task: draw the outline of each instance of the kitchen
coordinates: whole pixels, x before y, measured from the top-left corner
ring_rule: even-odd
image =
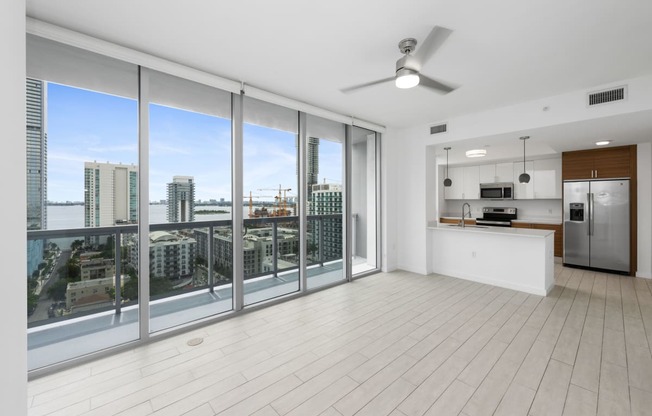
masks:
[[[431,271],[541,295],[546,295],[554,285],[551,262],[562,263],[566,266],[634,276],[637,269],[636,163],[637,157],[636,146],[613,146],[611,141],[595,144],[595,149],[563,152],[555,157],[526,154],[526,142],[530,136],[520,136],[524,156],[519,160],[449,165],[448,160],[452,146],[442,146],[447,160],[439,166],[438,206],[440,215],[435,223],[429,222],[432,249]],[[551,239],[535,248],[525,248],[531,242],[526,239],[514,239],[515,235]],[[476,148],[462,152],[474,161],[487,154],[487,148]],[[468,235],[450,237],[451,231],[462,232]]]

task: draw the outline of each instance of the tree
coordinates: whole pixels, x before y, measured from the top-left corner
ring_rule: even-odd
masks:
[[[48,298],[49,298],[55,301],[65,301],[66,297],[66,293],[67,287],[68,282],[64,279],[58,279],[53,285],[48,288],[47,292]]]
[[[29,291],[27,295],[27,307],[28,315],[31,315],[37,307],[39,296],[34,293],[33,291]]]

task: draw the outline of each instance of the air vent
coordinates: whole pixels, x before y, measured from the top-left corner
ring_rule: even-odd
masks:
[[[626,96],[626,87],[622,87],[589,93],[587,95],[588,101],[588,105],[590,106],[612,102],[625,100]]]
[[[431,126],[430,131],[431,136],[433,134],[445,133],[447,130],[447,124],[439,124],[441,125]]]

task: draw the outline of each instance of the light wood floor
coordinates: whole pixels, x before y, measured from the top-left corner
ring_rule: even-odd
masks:
[[[29,415],[109,415],[206,416],[216,414],[242,416],[373,415],[411,416],[422,415],[635,415],[652,414],[652,281],[566,268],[556,264],[556,288],[545,298],[457,279],[400,272],[375,275],[178,336],[29,382]],[[198,336],[205,340],[199,346],[187,346],[187,341]]]

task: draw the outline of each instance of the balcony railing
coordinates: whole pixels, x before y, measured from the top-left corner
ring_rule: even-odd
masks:
[[[128,275],[138,278],[137,267],[130,271],[132,258],[125,258],[125,254],[134,255],[133,250],[140,256],[143,252],[138,245],[138,224],[124,224],[106,227],[27,231],[27,242],[42,240],[44,248],[48,242],[58,242],[66,251],[66,256],[73,254],[71,243],[80,239],[89,247],[100,241],[105,242],[101,258],[112,260],[116,273],[111,273],[113,296],[103,293],[104,301],[82,307],[69,307],[70,303],[55,302],[57,313],[44,313],[51,301],[46,293],[39,293],[38,313],[28,319],[28,367],[30,371],[139,339],[139,301],[124,293],[126,283],[135,284]],[[206,238],[201,242],[196,240],[195,253],[206,256],[205,265],[195,264],[194,276],[172,278],[172,289],[152,294],[138,294],[149,298],[150,333],[158,331],[231,310],[233,305],[232,278],[216,268],[216,236],[225,241],[232,237],[230,220],[156,224],[149,224],[147,233],[162,231],[191,238]],[[252,238],[256,234],[264,236],[266,247],[271,244],[271,256],[262,252],[269,270],[245,273],[245,305],[299,290],[299,266],[288,260],[280,261],[284,254],[298,258],[298,237],[295,242],[287,235],[298,232],[298,216],[243,219],[244,231],[242,238]],[[308,215],[307,264],[308,288],[344,280],[342,254],[328,258],[325,249],[324,227],[341,226],[342,214]],[[55,266],[51,266],[47,277],[41,280],[43,290],[57,280],[58,266],[66,266],[66,257],[60,251]],[[231,247],[225,246],[221,256],[230,256]],[[154,262],[150,258],[150,266],[155,267]],[[150,278],[150,292],[154,290]],[[296,246],[297,252],[288,253]]]

